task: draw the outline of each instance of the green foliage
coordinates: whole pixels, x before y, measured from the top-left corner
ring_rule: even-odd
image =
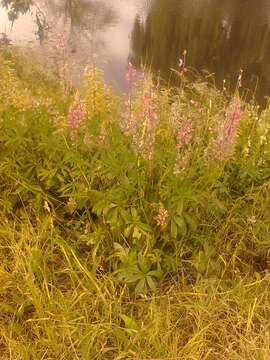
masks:
[[[241,119],[231,145],[232,155],[217,158],[215,151],[216,142],[224,124],[234,125],[227,114],[231,99],[202,83],[186,84],[179,89],[160,89],[147,77],[137,84],[128,104],[136,107],[125,118],[130,130],[139,125],[139,143],[134,132],[125,133],[122,126],[123,112],[126,108],[126,99],[116,99],[102,81],[101,73],[93,67],[87,72],[85,98],[77,94],[64,95],[59,84],[10,54],[2,54],[0,58],[0,74],[5,81],[0,82],[0,268],[0,359],[119,359],[229,359],[268,359],[270,354],[269,343],[269,321],[270,175],[269,108],[258,114],[256,107],[242,103]],[[149,144],[151,157],[145,157]],[[132,123],[134,112],[137,123]]]
[[[86,97],[81,100],[86,109],[85,116],[79,120],[71,104],[68,123],[68,110],[72,95],[68,99],[63,98],[60,88],[47,82],[47,96],[32,85],[24,89],[29,77],[20,73],[13,60],[6,60],[2,56],[0,70],[5,79],[0,86],[1,97],[0,128],[0,209],[3,217],[24,218],[26,211],[31,222],[35,227],[35,218],[50,214],[53,225],[67,244],[71,246],[76,254],[83,254],[89,257],[88,268],[95,277],[101,272],[114,274],[115,281],[128,285],[137,295],[156,290],[158,284],[180,269],[189,268],[193,276],[219,276],[224,269],[224,265],[233,261],[233,268],[243,272],[248,270],[241,264],[248,259],[249,271],[259,268],[265,270],[265,260],[269,251],[269,189],[270,167],[269,118],[268,108],[259,117],[255,108],[242,104],[240,124],[232,157],[221,159],[216,159],[213,145],[221,124],[226,117],[227,100],[224,95],[202,84],[183,85],[179,91],[155,88],[154,107],[149,107],[149,93],[153,88],[153,82],[147,84],[148,78],[138,83],[141,102],[134,100],[144,119],[142,123],[144,139],[152,139],[154,144],[143,143],[144,149],[151,145],[151,157],[146,158],[141,154],[142,143],[134,142],[134,135],[122,133],[121,128],[122,107],[102,81],[101,73],[95,68],[89,68],[86,77]],[[192,122],[192,138],[179,145],[182,125],[187,118]],[[71,137],[71,126],[75,126],[73,121],[80,121],[76,128],[76,142]],[[157,122],[155,127],[147,127],[147,120]],[[180,172],[175,172],[176,164],[181,160]],[[37,79],[34,72],[32,83]],[[147,137],[147,132],[156,131]]]

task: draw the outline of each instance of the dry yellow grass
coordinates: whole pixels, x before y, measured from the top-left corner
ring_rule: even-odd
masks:
[[[242,278],[238,275],[230,279],[197,279],[193,285],[187,283],[184,278],[159,290],[155,296],[134,298],[126,289],[117,287],[110,277],[94,278],[87,269],[87,263],[77,258],[71,248],[55,235],[48,219],[43,219],[37,230],[28,224],[3,222],[0,228],[1,245],[0,250],[1,263],[0,268],[0,338],[1,360],[60,359],[132,359],[137,360],[152,359],[192,359],[196,360],[209,359],[269,360],[270,356],[270,279],[268,275],[256,280]]]

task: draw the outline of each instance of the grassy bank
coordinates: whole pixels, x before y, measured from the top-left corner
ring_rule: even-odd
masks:
[[[93,66],[87,69],[80,91],[70,90],[67,81],[54,79],[5,52],[0,58],[0,163],[0,261],[0,359],[202,359],[270,359],[269,309],[270,180],[270,111],[266,109],[260,113],[255,105],[243,103],[237,91],[230,96],[202,82],[186,82],[184,68],[177,69],[182,84],[176,89],[164,88],[152,81],[151,76],[130,66],[126,76],[131,88],[129,95],[118,97],[103,82],[101,72]]]

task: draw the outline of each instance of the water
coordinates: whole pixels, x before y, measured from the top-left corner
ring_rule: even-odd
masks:
[[[153,71],[160,74],[162,79],[173,81],[171,69],[176,68],[183,51],[187,49],[187,64],[192,70],[212,74],[217,86],[222,86],[223,80],[227,79],[227,86],[234,88],[240,67],[244,70],[243,85],[252,93],[256,92],[256,97],[261,100],[270,93],[270,0],[111,0],[36,0],[33,5],[30,0],[0,0],[0,32],[2,36],[0,43],[10,43],[19,47],[34,57],[46,67],[54,68],[57,61],[56,44],[60,35],[64,34],[66,45],[66,55],[68,59],[73,81],[77,82],[83,70],[88,63],[94,60],[104,69],[105,79],[115,88],[121,91],[125,89],[124,75],[129,60],[138,65],[144,63],[151,67]]]

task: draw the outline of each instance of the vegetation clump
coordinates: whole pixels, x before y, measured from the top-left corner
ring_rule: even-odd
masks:
[[[0,359],[108,359],[269,359],[269,324],[270,174],[270,113],[268,107],[260,113],[255,105],[244,103],[237,92],[231,97],[203,82],[184,83],[178,88],[164,88],[143,69],[137,71],[129,64],[127,76],[131,91],[119,99],[104,82],[101,71],[92,66],[86,69],[83,89],[67,95],[56,81],[38,70],[22,65],[16,57],[3,53],[0,58],[0,76],[6,80],[0,83],[0,207],[2,221],[0,227],[1,248],[0,253]]]

